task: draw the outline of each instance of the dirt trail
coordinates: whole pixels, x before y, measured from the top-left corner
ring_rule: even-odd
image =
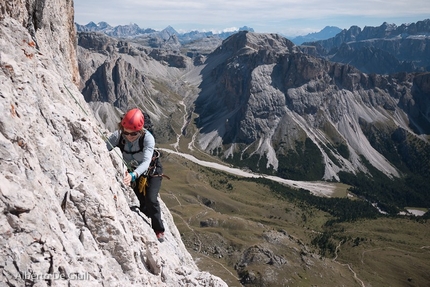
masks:
[[[336,247],[335,254],[335,256],[332,261],[342,266],[347,266],[348,268],[353,274],[354,279],[359,282],[362,287],[365,287],[365,285],[363,281],[359,278],[358,277],[356,272],[354,271],[349,263],[341,263],[337,261],[336,260],[338,256],[338,252],[340,249],[340,247],[343,242],[342,240]]]

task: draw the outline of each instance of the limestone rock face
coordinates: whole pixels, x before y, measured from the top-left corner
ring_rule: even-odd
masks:
[[[73,22],[74,16],[73,1],[69,0],[65,0],[63,5],[59,5],[43,0],[21,0],[19,1],[7,0],[0,3],[0,20],[4,20],[9,17],[15,19],[21,26],[26,28],[29,35],[24,39],[31,45],[38,49],[40,48],[43,42],[49,44],[43,47],[45,53],[49,53],[50,55],[59,54],[65,59],[62,63],[58,62],[57,65],[65,65],[58,70],[70,72],[74,83],[78,83],[79,77],[78,65],[76,59],[76,38],[75,27]]]
[[[133,192],[122,184],[123,165],[115,152],[108,152],[100,134],[104,132],[99,126],[90,109],[77,87],[79,81],[75,45],[72,1],[4,1],[0,3],[0,158],[0,264],[1,268],[0,281],[11,286],[227,286],[222,280],[206,272],[200,272],[184,246],[170,213],[161,201],[162,211],[166,229],[166,242],[158,243],[146,217],[130,210],[129,206],[136,203]]]

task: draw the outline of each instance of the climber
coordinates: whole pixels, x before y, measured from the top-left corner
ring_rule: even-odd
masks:
[[[144,127],[144,116],[140,109],[136,108],[126,111],[126,113],[118,125],[118,130],[111,134],[106,143],[109,151],[115,147],[119,147],[122,153],[123,158],[127,165],[127,170],[124,175],[124,182],[127,186],[131,185],[140,203],[139,210],[151,219],[151,225],[159,242],[163,242],[165,229],[161,217],[161,211],[158,199],[159,190],[161,186],[162,177],[162,167],[158,160],[159,153],[154,150],[155,144],[154,136]]]

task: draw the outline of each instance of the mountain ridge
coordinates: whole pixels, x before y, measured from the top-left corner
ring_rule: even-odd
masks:
[[[430,71],[430,18],[414,23],[403,24],[399,26],[385,22],[381,26],[375,27],[367,26],[362,29],[357,26],[352,26],[348,29],[343,30],[335,36],[331,38],[314,42],[306,42],[302,44],[304,48],[303,51],[309,51],[309,53],[332,61],[353,65],[365,73],[390,74],[401,72],[426,72]],[[315,49],[309,49],[310,46]]]
[[[127,38],[143,36],[161,37],[162,39],[166,40],[175,35],[182,44],[186,44],[199,39],[207,37],[218,37],[221,39],[225,39],[231,35],[239,31],[254,31],[251,27],[244,26],[235,31],[211,32],[213,31],[205,32],[194,30],[189,32],[179,33],[170,25],[160,31],[155,30],[151,28],[141,29],[137,24],[133,23],[126,25],[119,25],[114,27],[105,22],[100,22],[96,24],[92,21],[87,24],[83,25],[75,23],[76,28],[78,32],[100,32],[112,37],[122,37]]]

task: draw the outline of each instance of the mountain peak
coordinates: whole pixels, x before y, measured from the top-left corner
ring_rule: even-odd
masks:
[[[97,25],[100,29],[104,29],[112,27],[106,22],[102,21],[103,22],[99,22]]]
[[[292,42],[278,34],[274,34],[260,33],[245,31],[239,31],[225,40],[222,45],[220,49],[225,50],[225,49],[230,50],[240,51],[244,48],[249,48],[258,50],[260,49],[265,50],[278,51],[285,51],[286,49],[290,49],[294,46]]]
[[[240,27],[239,30],[240,31],[244,31],[255,32],[253,28],[246,26],[242,26],[244,27]]]
[[[173,27],[169,25],[170,26],[168,26],[160,32],[163,33],[168,33],[170,35],[179,35],[179,34]]]

